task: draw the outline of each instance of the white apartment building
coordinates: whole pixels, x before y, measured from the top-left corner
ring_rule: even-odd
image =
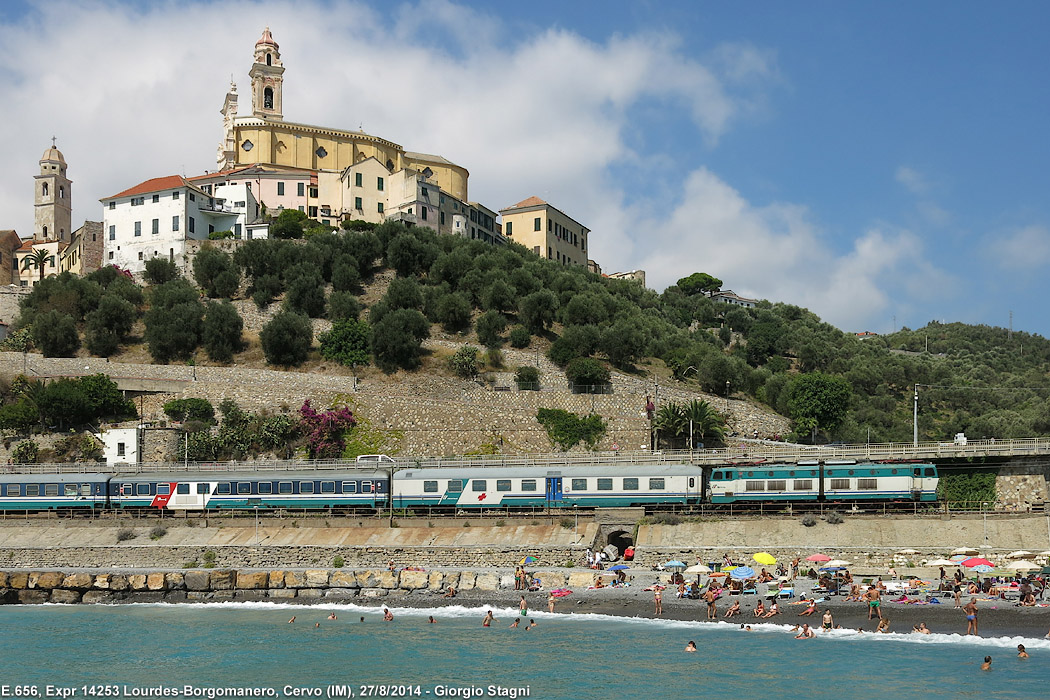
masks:
[[[268,224],[259,221],[259,205],[247,183],[212,185],[212,195],[177,174],[148,180],[113,196],[102,199],[104,247],[102,264],[114,264],[134,272],[143,272],[146,260],[156,257],[166,257],[180,267],[184,265],[185,243],[188,239],[204,240],[213,232],[231,231],[234,238],[265,238],[268,234]]]

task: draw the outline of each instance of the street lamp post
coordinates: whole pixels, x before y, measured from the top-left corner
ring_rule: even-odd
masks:
[[[726,380],[726,407],[725,411],[728,419],[729,409],[730,385],[730,380]]]
[[[918,441],[918,424],[917,420],[918,402],[918,390],[919,384],[914,384],[913,407],[913,447],[917,447]]]

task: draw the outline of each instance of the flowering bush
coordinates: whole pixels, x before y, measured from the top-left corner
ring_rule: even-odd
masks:
[[[310,458],[319,459],[338,457],[344,449],[344,434],[356,425],[352,412],[345,405],[319,412],[311,406],[309,399],[306,399],[300,409],[300,430],[305,437]]]

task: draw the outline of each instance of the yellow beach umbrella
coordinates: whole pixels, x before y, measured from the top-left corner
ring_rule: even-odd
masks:
[[[769,554],[765,552],[759,552],[754,555],[753,558],[757,563],[764,565],[772,565],[776,563],[776,558]]]

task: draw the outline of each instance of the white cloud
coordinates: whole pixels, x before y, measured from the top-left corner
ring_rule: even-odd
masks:
[[[917,195],[922,195],[929,191],[930,185],[926,178],[916,170],[910,167],[902,165],[898,167],[895,176],[896,181],[907,189],[911,193]]]
[[[712,172],[674,152],[647,149],[645,132],[663,128],[660,122],[633,123],[638,107],[687,115],[694,129],[680,138],[713,146],[744,115],[763,104],[764,88],[780,79],[774,54],[742,42],[713,46],[699,60],[676,33],[640,30],[595,42],[562,28],[523,32],[486,13],[444,0],[402,5],[391,23],[365,4],[234,0],[204,4],[161,4],[142,9],[119,4],[48,3],[19,23],[0,26],[6,64],[0,75],[0,119],[17,137],[6,146],[5,168],[0,171],[0,227],[32,233],[31,178],[52,133],[57,134],[74,182],[74,223],[102,216],[98,199],[154,176],[212,169],[221,129],[220,108],[231,73],[240,87],[243,114],[248,110],[248,72],[255,40],[267,24],[280,44],[285,68],[284,114],[288,120],[368,131],[414,150],[440,154],[470,169],[470,197],[496,209],[536,194],[592,228],[591,255],[608,271],[643,268],[657,289],[695,270],[711,271],[740,293],[806,305],[842,327],[862,327],[889,307],[891,290],[924,265],[920,243],[907,231],[871,230],[836,254],[800,206],[785,202],[756,206]],[[638,199],[644,174],[655,166],[665,176],[680,169],[681,177],[653,199]],[[924,180],[903,165],[897,179],[916,187]],[[623,173],[638,164],[643,174],[624,179]]]
[[[1001,237],[997,236],[986,242],[986,249],[988,258],[995,261],[998,266],[1005,269],[1028,270],[1050,265],[1050,228],[1039,225],[1030,225],[1011,232]]]

